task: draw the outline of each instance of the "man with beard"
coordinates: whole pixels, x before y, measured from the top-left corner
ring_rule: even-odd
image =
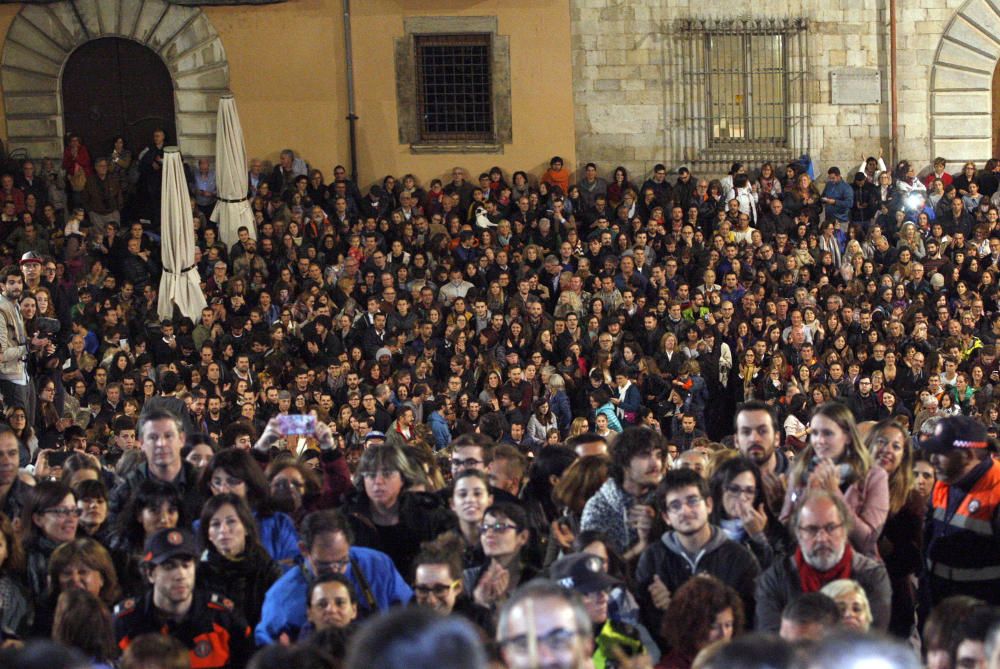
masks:
[[[975,419],[965,416],[946,417],[935,425],[934,434],[920,444],[929,457],[938,477],[932,495],[932,513],[928,514],[925,530],[926,592],[932,607],[945,598],[962,594],[975,597],[993,605],[1000,604],[1000,578],[995,574],[1000,566],[1000,495],[1000,464],[989,456],[986,428]]]
[[[629,559],[640,554],[648,545],[655,512],[648,496],[661,480],[664,470],[665,439],[646,427],[631,427],[625,429],[617,438],[612,452],[611,475],[596,493],[586,502],[581,519],[581,531],[596,530],[605,533],[609,543],[615,551]]]
[[[754,462],[760,470],[764,486],[765,496],[769,507],[777,513],[781,508],[785,494],[785,486],[780,475],[787,473],[789,461],[780,448],[781,434],[776,413],[772,406],[760,400],[750,400],[739,406],[735,418],[734,444],[741,454]]]
[[[804,593],[817,592],[827,583],[840,579],[851,579],[858,582],[867,595],[873,618],[873,628],[885,631],[889,623],[891,592],[888,576],[883,564],[854,551],[848,541],[851,523],[851,518],[843,498],[825,490],[809,489],[793,514],[790,525],[798,542],[798,547],[793,555],[775,563],[759,577],[756,588],[756,630],[776,634],[781,626],[781,612],[789,602]]]
[[[33,335],[29,337],[18,304],[23,291],[23,278],[20,268],[15,265],[8,265],[3,271],[2,295],[0,295],[0,320],[4,321],[0,329],[0,389],[6,408],[17,407],[24,409],[28,425],[34,425],[36,398],[34,385],[29,375],[27,364],[29,353],[41,350],[49,345],[49,340]]]
[[[760,573],[760,567],[753,554],[739,543],[728,538],[722,530],[708,522],[713,506],[707,480],[692,469],[676,469],[667,473],[655,492],[655,500],[663,521],[670,528],[658,541],[652,542],[640,556],[636,571],[636,593],[645,626],[651,631],[661,631],[661,620],[670,603],[671,595],[689,579],[699,574],[711,574],[740,594],[746,611],[753,611],[754,581]]]
[[[158,531],[146,542],[143,570],[152,588],[143,596],[124,600],[115,607],[114,629],[117,644],[123,651],[138,637],[145,634],[161,634],[175,638],[188,648],[192,666],[206,669],[245,666],[253,651],[251,631],[243,616],[228,598],[195,588],[196,557],[200,552],[193,538],[186,530],[167,528]]]

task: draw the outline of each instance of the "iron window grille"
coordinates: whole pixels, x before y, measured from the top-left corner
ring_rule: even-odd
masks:
[[[415,35],[417,99],[420,138],[424,141],[448,142],[479,141],[492,141],[494,137],[491,64],[492,56],[491,34],[480,34]]]
[[[674,130],[686,163],[727,167],[730,161],[789,160],[809,151],[808,100],[805,42],[805,20],[762,19],[742,21],[688,20],[679,23],[676,43],[680,68],[678,100],[682,116]]]

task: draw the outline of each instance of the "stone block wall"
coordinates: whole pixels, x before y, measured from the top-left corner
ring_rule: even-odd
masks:
[[[809,123],[808,144],[789,148],[812,154],[818,173],[833,164],[853,171],[863,154],[871,155],[881,146],[890,160],[890,116],[888,0],[791,0],[781,3],[708,3],[685,0],[572,0],[571,10],[577,150],[579,164],[593,160],[607,173],[620,163],[641,183],[657,161],[676,169],[685,156],[684,135],[676,130],[685,113],[684,92],[679,84],[685,56],[677,26],[682,20],[804,19]],[[991,80],[1000,52],[994,35],[1000,33],[1000,8],[990,0],[897,0],[898,156],[925,167],[937,152],[954,164],[966,159],[985,160],[991,152]],[[881,73],[882,103],[867,105],[831,105],[831,71],[844,67],[877,69]]]

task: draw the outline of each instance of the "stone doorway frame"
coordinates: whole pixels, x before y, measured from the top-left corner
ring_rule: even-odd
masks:
[[[24,150],[31,158],[51,157],[60,158],[63,151],[64,124],[61,94],[61,78],[66,61],[79,46],[96,38],[115,37],[136,41],[158,54],[170,72],[174,88],[174,111],[179,145],[188,157],[213,157],[215,152],[216,118],[219,97],[229,92],[229,69],[221,39],[201,9],[166,3],[162,0],[62,0],[49,4],[25,5],[14,19],[7,33],[0,62],[0,79],[3,89],[8,151]],[[130,147],[136,156],[141,147]]]
[[[1000,110],[992,110],[992,86],[994,74],[1000,58],[1000,4],[992,0],[967,0],[955,13],[945,29],[938,46],[931,71],[930,92],[930,157],[943,156],[947,161],[950,172],[960,170],[964,162],[973,161],[980,165],[993,156],[992,115]]]

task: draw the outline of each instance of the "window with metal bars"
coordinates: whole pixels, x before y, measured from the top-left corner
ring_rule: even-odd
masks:
[[[416,35],[415,40],[415,54],[418,114],[421,140],[435,142],[460,141],[493,141],[494,135],[491,69],[492,51],[490,34],[443,34],[439,35]]]
[[[711,19],[683,19],[676,24],[674,38],[681,76],[677,78],[675,92],[681,110],[671,131],[684,163],[697,166],[704,173],[724,172],[734,160],[757,163],[767,160],[778,162],[790,160],[809,152],[809,74],[806,67],[807,22],[802,18],[782,19],[765,18],[735,21]]]
[[[707,74],[707,100],[711,117],[710,142],[714,144],[756,142],[784,145],[787,141],[785,57],[785,35],[779,32],[756,34],[749,31],[743,34],[709,33],[705,35]]]

